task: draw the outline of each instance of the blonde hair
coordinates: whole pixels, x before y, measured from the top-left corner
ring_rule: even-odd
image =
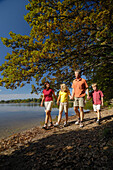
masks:
[[[92,83],[92,87],[96,87],[95,86],[97,87],[97,83]]]
[[[65,91],[68,92],[69,90],[67,86],[65,85],[67,84],[61,84],[60,87],[61,87],[61,91]]]
[[[81,70],[79,69],[74,71],[77,72],[80,76],[81,74]]]

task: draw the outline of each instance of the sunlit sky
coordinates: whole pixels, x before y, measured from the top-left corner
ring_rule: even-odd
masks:
[[[25,5],[27,5],[29,3],[28,0],[0,0],[0,65],[2,65],[3,64],[5,60],[5,56],[7,55],[7,52],[11,52],[11,49],[4,46],[1,40],[1,37],[10,38],[9,33],[11,31],[17,34],[26,35],[27,35],[30,33],[30,29],[29,25],[24,19],[24,14],[25,16],[28,12],[25,7]],[[31,87],[29,84],[22,88],[19,88],[15,90],[6,89],[6,88],[0,86],[0,100],[18,99],[18,98],[22,99],[29,98],[36,98],[40,97],[35,94],[31,94]],[[0,76],[1,78],[1,73]]]
[[[6,57],[7,53],[11,53],[11,49],[6,47],[3,44],[1,40],[1,37],[10,38],[9,33],[11,31],[17,34],[25,35],[29,35],[30,31],[30,27],[28,23],[24,20],[24,14],[25,16],[28,12],[25,7],[29,2],[28,0],[0,0],[0,65],[2,65],[5,61],[5,55]],[[0,100],[20,99],[33,98],[39,98],[40,95],[33,94],[29,93],[31,92],[31,85],[27,84],[25,86],[21,88],[19,87],[18,89],[14,90],[6,89],[5,87],[1,87],[0,85]],[[34,82],[31,83],[34,84]],[[1,73],[0,76],[1,78]],[[84,76],[83,77],[84,79]]]

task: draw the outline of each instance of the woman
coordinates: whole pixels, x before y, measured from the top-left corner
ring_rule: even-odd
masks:
[[[57,101],[57,98],[55,94],[53,89],[50,88],[50,85],[48,81],[47,82],[46,81],[44,85],[43,96],[41,104],[41,108],[43,105],[44,99],[45,101],[45,110],[46,114],[45,123],[43,127],[45,129],[47,129],[48,121],[49,119],[50,125],[49,127],[53,126],[52,120],[51,113],[53,102],[53,96],[52,98],[53,94],[55,98]]]

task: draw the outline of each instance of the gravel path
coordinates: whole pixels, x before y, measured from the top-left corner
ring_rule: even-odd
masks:
[[[76,116],[69,117],[69,122],[70,122],[68,127],[63,127],[63,119],[59,128],[53,128],[46,130],[44,130],[39,127],[35,127],[29,130],[14,135],[8,138],[0,140],[0,170],[36,170],[40,169],[41,170],[45,169],[49,170],[58,169],[60,170],[65,169],[74,169],[72,170],[79,169],[84,170],[88,169],[94,170],[92,169],[105,170],[113,170],[113,108],[109,109],[105,108],[102,111],[102,117],[101,124],[97,125],[95,120],[96,116],[94,112],[85,113],[84,126],[83,128],[80,128],[79,125],[75,125]]]

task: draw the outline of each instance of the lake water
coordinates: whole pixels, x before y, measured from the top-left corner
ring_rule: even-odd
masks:
[[[44,107],[41,107],[37,104],[33,103],[31,104],[0,104],[0,138],[4,138],[10,136],[14,134],[22,131],[25,130],[32,128],[36,126],[42,126],[44,122],[45,118],[45,116]],[[53,120],[57,115],[58,117],[58,108],[53,108],[51,113]],[[74,115],[75,115],[73,108],[69,108],[69,116]],[[63,118],[65,116],[64,112],[63,114]]]

